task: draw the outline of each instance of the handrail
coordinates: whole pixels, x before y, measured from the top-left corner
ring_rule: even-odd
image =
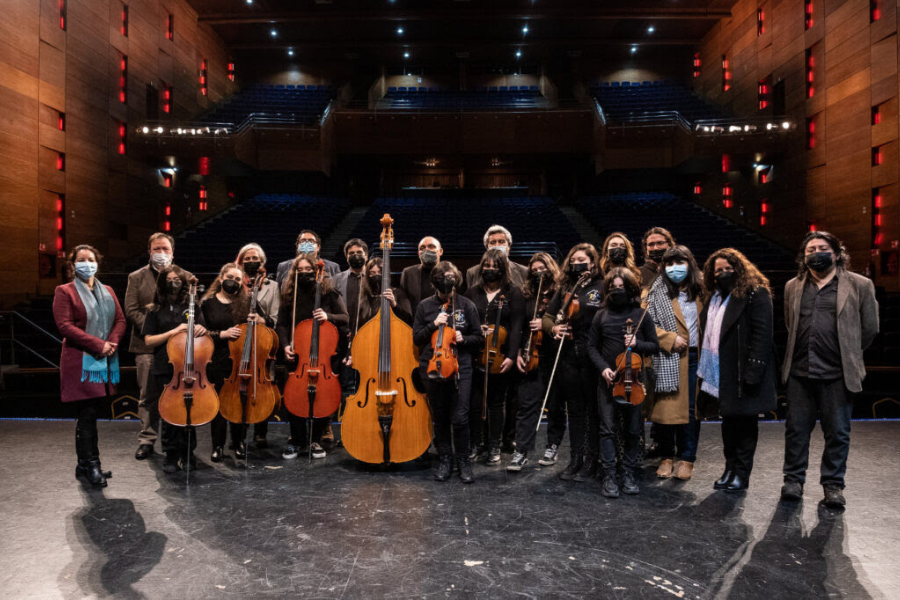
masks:
[[[602,125],[607,126],[607,118],[603,109],[600,104],[598,99],[594,98],[594,105]]]
[[[34,322],[22,314],[17,311],[0,311],[0,315],[4,315],[9,317],[10,341],[10,350],[11,360],[15,360],[15,347],[20,347],[49,365],[54,368],[58,369],[59,365],[39,353],[35,350],[16,338],[15,333],[14,321],[17,317],[35,330],[48,337],[56,343],[61,345],[63,341]]]
[[[693,128],[690,122],[677,111],[654,111],[646,114],[630,116],[615,119],[610,127],[617,126],[621,127],[647,125],[664,124],[669,124],[674,123],[684,128],[689,133]]]
[[[12,315],[18,317],[42,333],[49,337],[57,343],[62,344],[62,339],[58,338],[54,335],[44,329],[40,326],[17,311],[0,311],[0,315]]]

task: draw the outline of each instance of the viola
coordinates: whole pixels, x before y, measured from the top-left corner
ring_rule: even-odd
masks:
[[[424,395],[413,386],[413,374],[418,367],[418,359],[412,339],[412,328],[394,315],[388,300],[382,296],[380,308],[374,317],[359,329],[354,339],[355,356],[353,365],[360,374],[360,385],[356,394],[348,398],[341,420],[341,437],[345,448],[351,456],[363,462],[379,464],[399,463],[416,459],[426,451],[432,440],[432,417]],[[382,219],[381,247],[383,252],[382,281],[382,292],[390,287],[390,252],[394,243],[393,220],[388,213]]]
[[[229,341],[229,351],[232,363],[232,372],[223,385],[220,395],[220,414],[229,422],[242,424],[257,423],[265,420],[271,415],[280,399],[280,394],[271,374],[277,351],[278,337],[275,331],[254,319],[238,326],[242,334],[237,338]],[[264,275],[259,274],[253,282],[250,309],[250,314],[257,314],[258,294],[264,280]]]
[[[341,387],[337,375],[333,372],[330,358],[336,354],[339,340],[339,333],[336,326],[329,322],[321,322],[314,318],[309,318],[294,326],[291,343],[292,350],[297,353],[297,367],[289,375],[285,385],[284,402],[288,411],[297,416],[305,418],[311,417],[322,418],[331,416],[338,410],[341,400]],[[324,261],[319,259],[316,266],[316,282],[314,310],[321,308],[322,284],[325,276]],[[297,294],[295,273],[294,314],[296,320],[296,304]]]
[[[167,341],[167,352],[170,364],[174,367],[172,379],[166,384],[158,403],[160,417],[172,425],[185,427],[202,425],[210,422],[219,412],[219,399],[214,387],[206,377],[207,366],[212,357],[214,346],[212,339],[207,335],[194,337],[197,285],[197,277],[192,277],[189,282],[189,295],[187,331],[175,334]]]
[[[506,328],[499,325],[505,300],[504,296],[500,294],[497,299],[497,308],[494,324],[489,324],[485,326],[485,344],[478,359],[486,373],[495,374],[500,374],[503,358],[501,348],[506,342],[508,335]]]
[[[641,381],[642,359],[639,353],[634,352],[631,346],[626,346],[625,351],[616,357],[616,373],[613,385],[613,397],[618,403],[637,405],[641,404],[645,397],[646,391]],[[626,336],[632,336],[634,331],[633,321],[629,318],[626,322]]]
[[[530,373],[538,366],[540,359],[540,349],[543,339],[543,333],[540,328],[535,331],[531,331],[522,352],[522,355],[526,363],[525,372]],[[546,309],[547,301],[541,297],[542,287],[545,276],[540,277],[536,295],[534,296],[535,302],[535,309],[532,317],[532,321],[538,318],[539,314],[543,314]]]
[[[453,300],[449,300],[442,308],[442,313],[449,314],[448,324],[442,325],[432,335],[432,342],[433,354],[427,365],[427,377],[431,380],[446,380],[458,374],[459,369],[458,360],[458,353],[456,343],[456,333]]]

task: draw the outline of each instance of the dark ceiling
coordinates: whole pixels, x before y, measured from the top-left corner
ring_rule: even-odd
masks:
[[[199,14],[200,22],[212,26],[236,56],[272,61],[323,60],[360,60],[368,63],[395,64],[407,61],[424,64],[451,63],[462,56],[476,63],[556,60],[571,56],[594,57],[627,56],[635,45],[639,53],[659,53],[675,47],[682,49],[695,45],[718,20],[729,16],[734,0],[493,0],[252,0],[188,0]]]

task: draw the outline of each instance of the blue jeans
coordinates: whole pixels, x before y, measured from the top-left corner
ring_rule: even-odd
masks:
[[[695,462],[699,438],[701,422],[695,416],[698,359],[697,351],[691,349],[688,355],[689,423],[680,425],[657,425],[657,439],[660,446],[660,454],[664,457],[675,456],[686,462]]]

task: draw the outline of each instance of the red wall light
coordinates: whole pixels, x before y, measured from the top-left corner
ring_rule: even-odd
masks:
[[[120,68],[119,91],[119,101],[124,104],[127,100],[127,69],[128,59],[126,55],[122,55],[120,59]]]
[[[881,123],[881,114],[879,106],[874,106],[871,110],[871,125],[877,125]]]
[[[872,149],[872,166],[880,166],[883,162],[883,153],[880,147],[876,147]]]
[[[201,62],[200,72],[199,76],[200,90],[201,94],[205,96],[208,94],[208,84],[207,80],[208,76],[208,61],[205,57]]]
[[[702,186],[700,182],[698,182],[694,184],[693,189],[693,194],[696,195],[701,195],[702,193]]]
[[[166,30],[166,38],[171,41],[174,40],[174,15],[170,13],[167,17]]]
[[[65,171],[65,153],[57,153],[56,167],[58,171]]]
[[[121,34],[126,37],[128,36],[129,26],[129,9],[128,5],[123,4],[121,12]]]
[[[693,77],[696,78],[700,77],[702,63],[699,52],[694,53],[693,62]]]
[[[721,158],[721,168],[723,173],[728,173],[731,169],[731,158],[729,154],[723,154]]]
[[[61,30],[66,30],[67,22],[67,0],[60,0],[58,5],[59,9],[59,25]]]
[[[227,78],[231,81],[235,81],[235,63],[230,61],[227,65]]]
[[[804,25],[806,30],[808,30],[812,27],[814,23],[813,18],[813,0],[805,0],[804,19]]]
[[[126,151],[126,123],[119,123],[118,128],[118,155],[125,155]]]
[[[765,30],[765,16],[763,8],[757,8],[757,35],[760,36],[764,34]]]
[[[58,116],[58,130],[63,131],[65,130],[65,114],[63,113],[59,113]]]
[[[875,22],[881,19],[882,14],[881,7],[881,0],[870,0],[870,21]]]

